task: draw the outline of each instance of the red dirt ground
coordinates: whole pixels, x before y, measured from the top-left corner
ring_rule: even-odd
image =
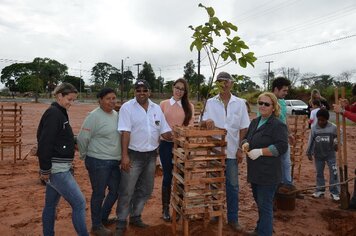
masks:
[[[38,162],[36,157],[29,155],[26,160],[18,160],[16,164],[13,163],[13,149],[5,149],[5,158],[0,163],[0,235],[42,235],[41,213],[44,203],[44,188],[38,180]],[[356,235],[356,212],[347,211],[339,209],[339,203],[332,202],[328,193],[324,199],[313,199],[311,196],[312,190],[304,194],[304,199],[296,199],[296,209],[292,211],[276,210],[274,220],[275,235]],[[143,220],[152,226],[147,229],[141,230],[129,228],[126,235],[153,235],[162,236],[171,235],[171,225],[161,220],[161,206],[160,189],[162,177],[157,175],[155,181],[154,193],[146,205],[143,214]],[[249,230],[254,229],[257,218],[256,206],[253,200],[249,185],[246,181],[246,161],[239,166],[240,174],[240,204],[239,223]],[[36,145],[36,132],[40,117],[49,104],[22,103],[24,113],[23,132],[23,156],[29,152],[32,147]],[[71,209],[67,201],[61,200],[58,209],[56,225],[56,235],[76,235],[71,222]],[[75,176],[86,198],[87,204],[87,225],[90,230],[90,215],[89,206],[91,190],[88,175],[82,162],[76,155],[75,164]],[[70,121],[75,133],[77,133],[87,113],[96,107],[96,104],[75,104],[69,111]],[[298,189],[315,184],[315,172],[312,162],[304,158],[300,177],[294,181]],[[356,165],[356,126],[351,126],[347,128],[348,144],[348,162],[351,176]],[[216,235],[217,229],[217,224],[209,224],[205,229],[201,222],[190,222],[190,235]],[[224,223],[223,235],[237,235]],[[182,235],[182,223],[178,222],[178,233]],[[353,182],[349,183],[349,188],[352,194]],[[326,167],[326,175],[328,179],[328,171]],[[113,231],[115,226],[110,227]]]

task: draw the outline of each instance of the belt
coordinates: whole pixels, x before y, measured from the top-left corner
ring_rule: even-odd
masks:
[[[128,149],[129,152],[133,152],[145,154],[156,153],[157,151],[157,149],[155,149],[151,151],[144,152],[132,150],[133,149]]]

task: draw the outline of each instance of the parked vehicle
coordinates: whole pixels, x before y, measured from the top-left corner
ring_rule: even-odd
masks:
[[[287,108],[287,114],[296,115],[307,115],[308,113],[308,105],[304,102],[301,100],[285,100]]]

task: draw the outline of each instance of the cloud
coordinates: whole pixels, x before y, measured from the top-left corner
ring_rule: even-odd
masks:
[[[96,62],[107,62],[117,67],[121,67],[121,60],[129,56],[125,63],[136,74],[135,63],[150,62],[157,76],[159,72],[167,80],[175,79],[182,76],[184,66],[190,59],[197,61],[197,52],[189,52],[192,31],[188,28],[189,24],[195,26],[203,23],[208,19],[204,9],[198,7],[199,2],[214,7],[217,16],[222,20],[230,21],[239,27],[238,33],[256,55],[263,55],[301,47],[349,35],[356,34],[356,24],[353,19],[356,13],[356,4],[351,0],[341,2],[316,0],[312,1],[283,0],[261,1],[223,0],[219,1],[205,0],[200,1],[158,0],[143,1],[135,0],[64,0],[58,1],[38,0],[34,1],[16,0],[2,0],[0,4],[0,41],[2,58],[31,61],[36,57],[48,57],[68,65],[71,73],[78,73],[80,60],[86,81],[91,77],[89,72]],[[355,69],[354,53],[356,49],[356,37],[332,43],[259,59],[254,68],[243,69],[236,65],[231,64],[223,69],[234,74],[245,74],[255,78],[268,67],[265,61],[273,60],[272,69],[280,67],[298,67],[302,73],[307,72],[338,74],[345,70]],[[202,72],[208,78],[211,73],[206,58],[202,63]],[[9,64],[0,61],[0,69]],[[202,58],[207,56],[202,52]]]

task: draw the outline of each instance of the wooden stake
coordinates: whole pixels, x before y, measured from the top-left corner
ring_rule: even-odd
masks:
[[[347,154],[347,142],[346,123],[346,119],[343,115],[342,117],[342,126],[343,138],[343,142],[342,147],[343,147],[342,151],[343,151],[343,160],[344,178],[345,182],[348,178],[348,173]],[[343,209],[347,209],[349,206],[350,199],[350,195],[348,187],[348,183],[347,182],[343,185],[341,185],[341,188],[344,188],[344,190],[346,193],[346,199],[344,200]],[[341,98],[344,99],[345,99],[345,87],[341,87]]]
[[[339,168],[339,174],[340,182],[343,182],[344,180],[344,171],[343,167],[342,150],[340,147],[341,145],[340,126],[340,117],[339,113],[336,113],[336,119],[337,133],[338,147],[337,156]],[[342,185],[340,185],[340,208],[343,209],[347,209],[349,200],[348,199],[346,185],[344,184]],[[339,99],[338,87],[336,87],[334,91],[335,93],[335,104],[340,104]]]

